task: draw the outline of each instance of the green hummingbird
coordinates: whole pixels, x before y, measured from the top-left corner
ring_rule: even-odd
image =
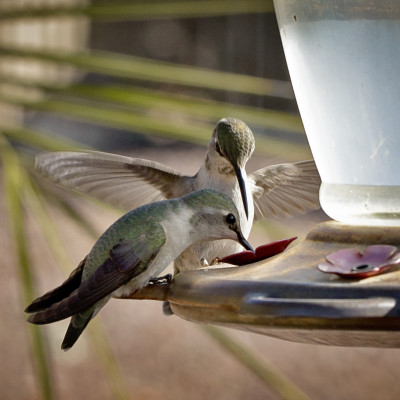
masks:
[[[181,252],[194,243],[219,239],[228,239],[236,241],[246,249],[254,251],[242,234],[239,215],[236,206],[229,196],[212,189],[203,189],[175,199],[161,201],[145,205],[127,213],[119,219],[104,232],[96,242],[88,255],[71,274],[69,278],[60,286],[33,301],[24,311],[34,314],[28,317],[28,321],[35,324],[46,324],[72,317],[61,347],[66,350],[72,347],[90,321],[113,296],[126,296],[147,285],[152,278],[156,278]]]
[[[274,165],[265,167],[247,175],[246,165],[256,147],[252,130],[242,120],[231,118],[223,118],[216,125],[211,137],[203,164],[194,176],[187,176],[158,162],[99,152],[56,152],[39,154],[36,159],[36,168],[52,180],[63,185],[91,195],[99,199],[124,209],[132,209],[152,201],[175,198],[203,188],[213,188],[230,196],[238,209],[243,235],[248,238],[254,220],[265,218],[299,214],[319,208],[319,196],[320,178],[314,160]],[[211,260],[216,257],[221,258],[241,250],[237,243],[225,240],[219,240],[214,242],[196,243],[183,252],[175,261],[175,273],[185,270],[198,268],[204,265],[204,260]]]

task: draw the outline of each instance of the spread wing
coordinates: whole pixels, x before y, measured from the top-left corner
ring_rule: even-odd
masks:
[[[157,255],[164,244],[166,239],[165,233],[161,225],[152,224],[151,234],[152,240],[147,240],[147,236],[143,234],[136,241],[122,239],[110,250],[108,258],[86,279],[82,281],[79,287],[75,290],[66,298],[52,305],[46,309],[30,316],[27,321],[36,324],[44,324],[54,322],[69,317],[87,310],[98,302],[110,295],[116,290],[130,281],[145,271]]]
[[[320,208],[319,199],[319,190],[321,182],[319,174],[314,161],[310,160],[291,164],[283,164],[275,165],[260,169],[249,175],[251,181],[255,207],[255,219],[259,219],[274,216],[283,216],[300,214]]]
[[[45,176],[53,181],[62,185],[88,194],[100,200],[121,208],[129,210],[134,209],[142,205],[156,201],[179,197],[192,191],[192,177],[182,175],[177,171],[156,162],[142,159],[128,157],[107,153],[91,151],[82,151],[80,152],[55,152],[39,154],[36,158],[35,167]]]

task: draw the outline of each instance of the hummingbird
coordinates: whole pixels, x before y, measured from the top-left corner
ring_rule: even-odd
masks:
[[[239,213],[232,199],[227,195],[212,189],[201,189],[179,198],[147,204],[131,211],[121,217],[102,234],[86,257],[63,284],[33,301],[24,311],[32,314],[27,320],[34,324],[46,324],[72,317],[61,347],[66,350],[73,346],[89,322],[113,296],[126,296],[147,285],[152,278],[156,278],[184,249],[196,242],[213,240],[222,238],[236,241],[245,248],[254,251],[241,232]]]
[[[126,209],[131,209],[153,201],[178,197],[203,188],[212,188],[231,196],[239,212],[240,223],[244,237],[248,238],[254,220],[273,217],[300,214],[319,208],[319,189],[321,181],[314,160],[268,166],[257,170],[248,175],[246,171],[246,164],[254,152],[255,144],[254,136],[250,128],[243,121],[233,118],[223,118],[216,124],[209,142],[204,162],[194,176],[187,176],[158,162],[95,151],[41,153],[36,158],[36,167],[43,175],[60,184],[91,195],[112,205]],[[216,257],[221,258],[241,250],[240,246],[233,242],[225,240],[219,240],[214,242],[196,243],[184,251],[174,262],[174,273],[190,269],[194,269],[207,265],[207,261]]]

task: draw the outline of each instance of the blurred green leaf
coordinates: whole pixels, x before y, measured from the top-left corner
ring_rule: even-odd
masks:
[[[47,61],[62,64],[71,65],[89,72],[94,72],[120,78],[132,79],[151,82],[160,82],[166,84],[175,84],[206,89],[230,91],[265,96],[273,96],[288,99],[295,99],[290,82],[280,81],[247,75],[189,66],[134,56],[101,51],[94,51],[82,53],[77,53],[58,51],[40,50],[24,47],[7,47],[0,44],[0,55],[14,57]]]
[[[263,361],[238,341],[233,339],[231,336],[226,334],[222,329],[207,325],[202,325],[203,330],[209,334],[213,338],[226,350],[254,373],[276,393],[283,399],[288,400],[309,400],[309,397],[302,391],[288,378],[278,371],[272,366]]]
[[[51,132],[44,132],[24,127],[19,127],[2,125],[0,121],[0,129],[3,135],[5,136],[10,140],[37,148],[41,150],[54,151],[73,151],[73,150],[85,148],[85,146],[79,142],[75,142],[65,137],[59,137]]]
[[[26,177],[25,172],[20,166],[17,155],[11,146],[4,137],[0,133],[0,155],[2,163],[4,188],[4,192],[12,235],[15,246],[15,251],[22,292],[22,303],[26,305],[30,303],[36,296],[35,287],[32,274],[32,268],[27,247],[27,240],[25,230],[25,219],[22,200],[24,196]],[[53,379],[49,362],[49,356],[44,336],[42,330],[38,326],[27,324],[27,328],[30,335],[33,358],[34,368],[37,375],[37,381],[40,387],[41,396],[43,399],[50,400],[54,398]]]
[[[38,6],[26,6],[22,9],[15,7],[4,7],[0,15],[0,20],[20,18],[56,17],[61,16],[84,16],[94,20],[107,21],[138,20],[168,18],[193,18],[241,14],[270,12],[274,11],[273,0],[233,0],[191,1],[153,1],[143,2],[129,2],[117,4],[78,5]]]
[[[6,95],[0,93],[0,101],[22,106],[33,110],[54,113],[64,116],[68,116],[81,121],[89,122],[115,128],[129,130],[135,132],[155,134],[156,135],[205,145],[209,140],[214,124],[206,123],[195,123],[190,121],[186,124],[165,119],[148,116],[142,113],[109,107],[104,104],[88,105],[85,103],[77,103],[67,100],[26,100],[16,96]],[[311,154],[307,146],[290,142],[285,142],[279,139],[274,139],[263,136],[256,136],[256,144],[257,152],[271,155],[284,157],[289,161],[295,159],[303,159],[310,158]]]
[[[128,85],[92,85],[86,84],[64,85],[37,82],[0,73],[0,83],[15,85],[19,87],[34,88],[42,90],[52,94],[64,96],[73,96],[77,98],[87,98],[99,101],[113,102],[122,105],[166,112],[172,112],[193,117],[203,117],[213,121],[219,120],[223,116],[234,116],[243,120],[250,125],[254,124],[262,128],[279,130],[306,135],[300,117],[289,113],[247,106],[184,95],[180,95],[159,90],[154,90]]]

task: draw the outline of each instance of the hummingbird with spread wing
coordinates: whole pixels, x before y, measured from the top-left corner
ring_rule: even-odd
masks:
[[[268,166],[247,174],[246,165],[256,147],[252,131],[243,121],[232,118],[223,118],[216,125],[209,143],[204,161],[197,173],[193,176],[188,176],[157,162],[94,151],[42,153],[36,157],[36,167],[41,173],[59,184],[88,194],[112,205],[126,209],[133,209],[144,204],[164,199],[172,199],[203,188],[212,188],[227,194],[234,202],[239,212],[240,223],[244,237],[248,238],[254,220],[266,218],[300,214],[319,208],[319,197],[320,177],[313,160]],[[204,265],[204,260],[211,260],[216,257],[221,258],[241,250],[237,243],[225,239],[212,242],[196,243],[185,250],[175,261],[175,273],[185,270],[198,268]]]
[[[71,274],[69,278],[60,286],[35,300],[24,310],[32,314],[27,320],[34,324],[46,324],[72,317],[61,348],[66,350],[72,347],[90,321],[113,296],[119,297],[127,296],[148,284],[151,279],[155,278],[180,254],[189,246],[195,243],[219,239],[236,241],[245,248],[254,251],[241,232],[239,212],[229,196],[212,189],[203,189],[175,199],[161,201],[145,205],[127,213],[119,219],[104,232],[96,242],[88,255]]]

